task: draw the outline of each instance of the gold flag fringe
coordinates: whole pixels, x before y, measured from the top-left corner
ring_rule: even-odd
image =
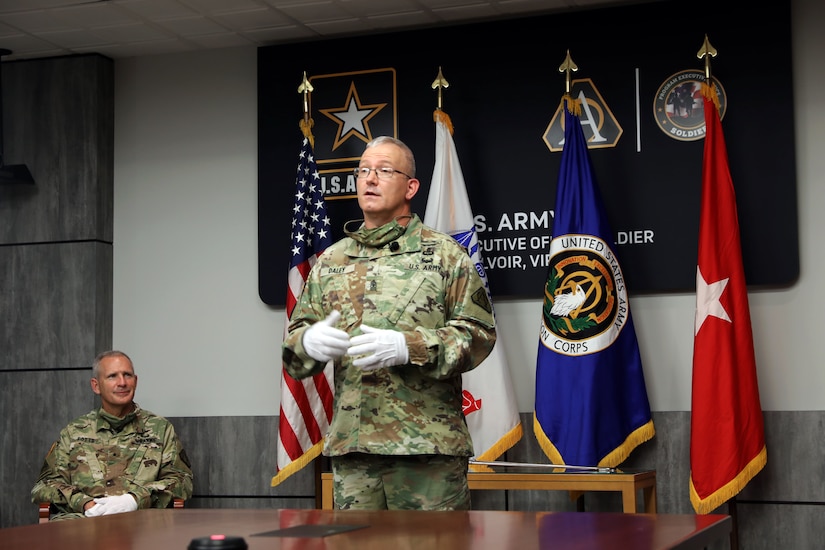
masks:
[[[716,108],[718,112],[720,108],[720,102],[717,91],[715,86],[703,82],[701,85],[701,91],[702,95],[712,101]]]
[[[320,455],[323,448],[324,440],[322,439],[297,459],[278,472],[271,480],[271,487],[275,487],[292,475],[308,465],[309,463]]]
[[[491,462],[495,461],[518,442],[523,437],[523,429],[520,423],[500,438],[495,445],[480,455],[475,457],[475,460],[482,462]],[[485,465],[471,464],[469,470],[476,471],[480,471],[493,472],[494,470],[489,466]]]
[[[570,113],[576,116],[580,116],[582,107],[581,106],[581,101],[578,99],[574,99],[569,93],[565,93],[561,99],[561,109],[565,108],[565,102]]]
[[[600,460],[598,467],[616,467],[629,457],[632,451],[641,444],[652,439],[655,434],[655,428],[651,419],[644,425],[633,431],[625,440],[622,444]]]
[[[440,122],[446,126],[451,136],[453,135],[454,130],[450,116],[440,109],[436,109],[433,114],[433,118],[435,122]],[[481,460],[480,457],[476,459]]]
[[[690,500],[697,514],[706,514],[710,513],[739,493],[756,474],[766,465],[767,459],[766,447],[764,445],[760,452],[729,482],[707,497],[703,499],[697,493],[694,486],[692,474],[690,480]]]
[[[310,144],[314,149],[314,137],[312,133],[311,129],[314,125],[314,121],[310,116],[309,118],[305,118],[300,121],[299,125],[304,137],[309,139]]]
[[[534,432],[539,445],[546,455],[552,464],[564,464],[563,458],[557,448],[552,443],[544,432],[538,419],[534,412]],[[559,471],[564,471],[564,468],[560,468]]]
[[[632,451],[641,444],[653,438],[655,434],[655,430],[652,419],[645,424],[632,432],[621,445],[602,458],[596,466],[606,468],[611,468],[619,466],[623,461],[627,459]],[[534,412],[534,431],[539,444],[542,449],[548,457],[551,463],[565,464],[565,461],[556,447],[552,443],[543,430]]]

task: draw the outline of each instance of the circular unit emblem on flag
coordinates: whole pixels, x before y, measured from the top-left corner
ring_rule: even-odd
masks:
[[[560,354],[574,356],[596,353],[609,347],[618,337],[628,318],[628,306],[627,293],[620,265],[608,243],[593,235],[566,235],[553,239],[550,248],[549,274],[545,287],[542,324],[540,340],[545,347]]]
[[[706,133],[704,113],[704,104],[701,87],[705,80],[704,71],[686,70],[670,75],[660,86],[656,93],[653,108],[656,122],[658,126],[665,134],[674,139],[682,141],[695,141],[704,138]],[[716,90],[720,103],[720,119],[724,117],[726,106],[726,96],[720,81],[711,75],[711,80]]]

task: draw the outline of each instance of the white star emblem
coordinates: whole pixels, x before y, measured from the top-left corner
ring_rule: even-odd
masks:
[[[698,334],[701,327],[708,316],[713,316],[726,321],[732,322],[728,314],[722,305],[720,299],[728,283],[729,277],[710,284],[705,281],[698,266],[697,265],[696,288],[697,297],[696,302],[695,335]]]
[[[333,151],[351,136],[361,137],[365,142],[372,139],[369,121],[375,116],[387,105],[386,103],[368,104],[361,103],[354,81],[350,86],[343,108],[318,109],[320,112],[335,122],[338,126],[337,134],[332,147]]]

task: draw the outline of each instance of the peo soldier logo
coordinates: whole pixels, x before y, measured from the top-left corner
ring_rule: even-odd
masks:
[[[706,132],[704,114],[704,104],[701,91],[701,86],[706,80],[703,72],[695,70],[685,70],[669,76],[660,86],[654,98],[653,109],[656,122],[661,131],[672,138],[681,141],[694,141],[704,138]],[[711,82],[715,88],[720,101],[720,119],[724,117],[727,105],[725,91],[721,84],[715,77],[711,76]]]
[[[545,288],[540,341],[547,348],[560,354],[571,356],[587,355],[608,348],[618,337],[628,318],[628,303],[626,287],[619,263],[608,243],[593,235],[567,234],[552,240],[549,255],[549,274]]]

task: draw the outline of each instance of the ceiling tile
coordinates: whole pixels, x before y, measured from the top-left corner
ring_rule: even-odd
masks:
[[[171,33],[186,37],[198,35],[207,35],[211,34],[228,33],[227,29],[214,21],[203,16],[189,17],[166,19],[162,20],[162,25]]]
[[[294,21],[288,17],[269,8],[258,8],[260,9],[228,12],[213,16],[215,20],[226,24],[228,28],[239,30],[262,28],[294,24]]]
[[[634,0],[99,0],[0,0],[0,47],[13,50],[12,54],[3,57],[3,61],[94,51],[115,58],[247,45],[260,46],[329,37],[353,36],[466,21],[483,21],[501,17],[591,8],[595,6],[625,5]],[[639,0],[640,3],[663,0]]]
[[[116,5],[123,9],[133,13],[147,20],[159,19],[161,20],[185,17],[197,15],[199,12],[188,7],[177,1],[171,0],[119,0]]]

